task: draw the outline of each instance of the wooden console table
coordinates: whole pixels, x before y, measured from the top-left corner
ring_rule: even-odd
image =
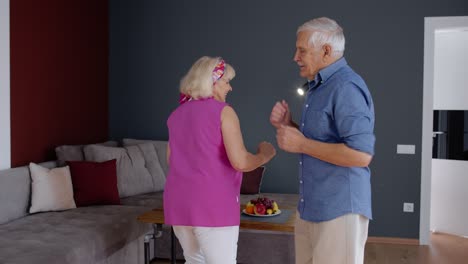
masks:
[[[292,211],[286,221],[282,223],[268,222],[267,218],[247,217],[249,218],[242,217],[240,223],[240,229],[269,231],[288,232],[294,232],[295,216],[296,218],[295,208],[283,208],[282,206],[281,210],[292,210]],[[154,229],[153,233],[145,235],[145,245],[144,249],[145,253],[145,264],[149,264],[151,260],[149,246],[150,240],[161,236],[162,224],[164,224],[164,213],[163,209],[154,209],[144,213],[137,218],[139,221],[152,224]],[[175,244],[176,242],[174,233],[171,227],[171,263],[176,264],[176,259]],[[245,206],[246,205],[241,205],[241,211]],[[274,217],[271,218],[273,221]]]

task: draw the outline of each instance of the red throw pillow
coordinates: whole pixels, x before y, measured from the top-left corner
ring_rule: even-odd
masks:
[[[243,173],[243,177],[241,187],[241,194],[256,194],[260,193],[260,188],[265,168],[264,166],[260,167],[259,167],[252,171]]]
[[[70,168],[75,202],[77,207],[93,205],[121,205],[117,185],[117,180],[116,159],[103,162],[79,161],[67,161],[67,163]]]

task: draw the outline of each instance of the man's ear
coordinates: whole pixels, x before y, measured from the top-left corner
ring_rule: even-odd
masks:
[[[322,48],[323,50],[323,56],[325,60],[327,60],[332,57],[332,47],[328,44],[324,44]]]

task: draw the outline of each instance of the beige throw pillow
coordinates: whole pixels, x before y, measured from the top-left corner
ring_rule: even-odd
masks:
[[[73,198],[73,189],[70,171],[68,166],[64,167],[49,169],[31,162],[29,165],[32,180],[31,187],[31,205],[29,213],[43,212],[48,211],[58,211],[71,209],[77,207]]]

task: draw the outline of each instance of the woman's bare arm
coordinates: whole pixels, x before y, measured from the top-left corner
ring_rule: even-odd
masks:
[[[244,144],[238,117],[232,107],[226,106],[222,111],[221,115],[222,131],[224,144],[230,163],[236,170],[244,172],[247,171],[251,171],[266,163],[274,157],[276,153],[275,149],[270,143],[264,142],[259,144],[257,153],[253,154],[247,151]]]

